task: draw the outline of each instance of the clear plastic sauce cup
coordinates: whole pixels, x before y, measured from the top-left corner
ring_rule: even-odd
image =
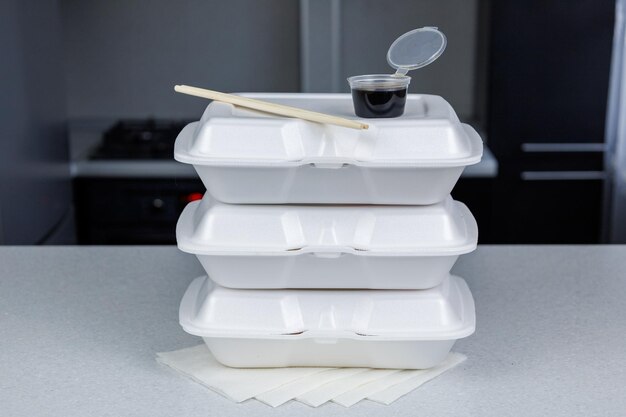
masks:
[[[401,116],[404,112],[408,88],[411,78],[405,75],[376,74],[372,75],[366,75],[356,76],[348,78],[351,89],[355,112],[357,116],[365,118],[389,118]]]
[[[447,44],[446,36],[435,27],[423,27],[406,33],[395,40],[390,47],[387,53],[387,60],[390,66],[396,69],[396,74],[380,74],[353,76],[348,79],[351,89],[355,113],[358,117],[369,118],[389,118],[401,116],[404,112],[408,88],[411,78],[405,74],[409,71],[423,67],[435,61],[443,52]]]

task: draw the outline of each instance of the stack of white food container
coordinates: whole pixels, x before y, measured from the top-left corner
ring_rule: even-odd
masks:
[[[409,94],[404,116],[393,119],[368,119],[369,130],[358,130],[270,116],[216,101],[210,104],[199,122],[191,123],[180,133],[175,145],[175,159],[193,165],[208,190],[203,200],[190,203],[180,217],[176,231],[179,249],[196,255],[209,276],[192,281],[180,305],[180,323],[186,332],[202,337],[217,360],[232,367],[320,366],[419,369],[433,367],[445,358],[455,341],[473,333],[475,326],[474,300],[464,280],[449,273],[458,256],[475,250],[478,234],[476,223],[466,206],[448,196],[466,166],[480,162],[483,142],[470,126],[460,123],[451,106],[439,96]],[[250,94],[246,96],[354,119],[351,96],[342,94]]]

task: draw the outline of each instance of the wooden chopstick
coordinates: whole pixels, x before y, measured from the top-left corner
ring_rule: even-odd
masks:
[[[173,88],[176,92],[232,104],[238,106],[261,111],[277,115],[301,119],[319,123],[331,124],[356,129],[368,129],[370,125],[356,121],[326,114],[303,109],[259,100],[190,86],[182,85],[177,85]]]

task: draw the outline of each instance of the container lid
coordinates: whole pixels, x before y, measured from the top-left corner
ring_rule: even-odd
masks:
[[[433,62],[444,52],[447,42],[445,35],[435,27],[422,27],[424,28],[415,29],[402,35],[393,42],[388,51],[387,58],[388,64],[397,70],[397,74],[405,74],[409,71],[423,67]]]
[[[182,251],[199,255],[254,255],[293,256],[305,253],[349,253],[361,256],[452,256],[470,252],[476,248],[478,232],[475,220],[465,205],[449,197],[441,203],[425,206],[334,206],[304,205],[233,205],[216,202],[206,193],[202,200],[188,204],[179,218],[176,231],[178,246]]]
[[[389,74],[373,74],[369,75],[352,76],[347,79],[352,90],[359,89],[370,91],[397,89],[406,89],[410,83],[411,78],[403,75]]]
[[[277,166],[284,167],[323,163],[384,167],[393,166],[444,167],[459,167],[479,163],[483,152],[482,141],[473,128],[459,122],[458,118],[448,103],[440,97],[428,95],[413,95],[408,97],[404,118],[397,119],[376,119],[369,122],[370,128],[366,130],[345,129],[337,126],[317,124],[295,119],[270,117],[261,113],[242,109],[226,103],[212,102],[207,108],[201,120],[185,127],[178,136],[175,146],[175,159],[181,162],[197,165],[226,166]],[[350,118],[354,118],[352,98],[349,94],[248,94],[248,96],[276,103],[290,105]]]
[[[231,337],[269,339],[339,338],[377,340],[450,340],[469,336],[475,329],[474,301],[465,281],[458,277],[452,276],[435,288],[424,290],[266,290],[256,290],[228,289],[214,285],[207,277],[199,277],[191,283],[181,302],[179,313],[180,324],[187,333],[203,337]]]

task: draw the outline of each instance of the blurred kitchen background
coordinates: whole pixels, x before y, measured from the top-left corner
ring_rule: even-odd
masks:
[[[385,60],[387,48],[396,37],[413,28],[436,25],[448,36],[448,48],[440,59],[428,67],[412,72],[411,93],[439,94],[450,102],[462,120],[475,126],[488,147],[482,164],[468,168],[452,194],[469,205],[480,226],[480,243],[626,243],[626,67],[623,1],[595,0],[564,1],[560,0],[205,0],[1,0],[0,5],[0,72],[3,89],[0,100],[0,244],[174,244],[174,225],[185,203],[201,197],[204,190],[192,168],[173,161],[173,141],[184,123],[198,119],[209,102],[173,93],[173,84],[182,83],[231,92],[348,92],[347,76],[391,71]]]

